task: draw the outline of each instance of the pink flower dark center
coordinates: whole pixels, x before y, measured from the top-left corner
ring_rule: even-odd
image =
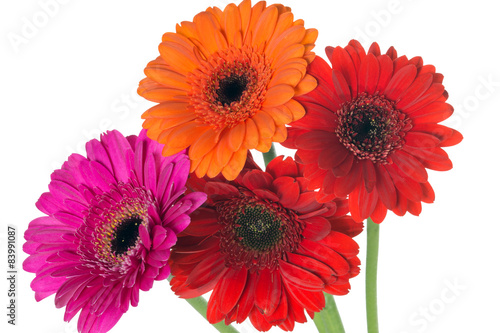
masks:
[[[148,228],[149,219],[148,210],[153,201],[148,191],[134,183],[124,183],[120,182],[108,192],[98,194],[91,200],[88,213],[82,225],[77,232],[80,239],[79,252],[89,261],[98,262],[108,268],[117,267],[128,261],[127,257],[136,254],[139,244],[139,228],[141,224]]]
[[[344,103],[337,112],[338,120],[338,125],[336,133],[340,141],[345,147],[351,151],[360,159],[369,159],[376,163],[386,164],[390,162],[386,159],[392,151],[399,149],[403,146],[406,133],[411,129],[411,123],[406,114],[397,109],[394,102],[387,100],[384,96],[376,95],[369,95],[362,93],[354,100]]]
[[[117,227],[115,231],[114,237],[111,241],[111,250],[117,255],[121,255],[126,252],[132,247],[135,246],[139,235],[139,226],[143,223],[142,219],[138,216],[132,214],[131,218],[124,219]]]
[[[239,197],[220,202],[216,206],[219,222],[222,226],[220,234],[220,251],[225,254],[226,264],[236,268],[244,265],[251,270],[257,270],[265,268],[275,268],[285,252],[294,251],[301,240],[304,227],[303,223],[297,219],[296,214],[277,203],[268,202],[252,197],[243,195]]]

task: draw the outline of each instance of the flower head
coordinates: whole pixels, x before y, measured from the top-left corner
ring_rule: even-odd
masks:
[[[434,199],[434,192],[428,181],[426,169],[444,171],[452,168],[452,164],[442,147],[456,145],[463,139],[460,133],[439,123],[453,114],[453,107],[445,102],[448,95],[442,83],[443,75],[436,73],[433,65],[424,65],[420,56],[408,60],[406,56],[398,57],[395,49],[391,47],[386,54],[381,54],[378,44],[373,43],[367,53],[357,41],[352,40],[347,47],[328,47],[326,51],[333,68],[318,56],[310,66],[309,71],[318,81],[317,89],[299,98],[308,113],[300,120],[291,124],[287,141],[283,143],[286,147],[297,149],[296,159],[305,166],[304,176],[309,179],[311,188],[320,188],[318,195],[320,200],[329,200],[333,197],[349,195],[349,208],[353,218],[358,222],[370,217],[378,224],[384,219],[388,209],[399,215],[404,215],[407,211],[417,216],[422,210],[421,202],[431,203]]]
[[[349,279],[359,273],[358,244],[351,238],[362,231],[362,224],[354,222],[347,214],[347,207],[345,199],[336,199],[321,204],[316,201],[314,192],[307,190],[308,182],[302,175],[303,169],[290,158],[279,157],[270,162],[265,172],[257,168],[250,156],[246,166],[236,180],[228,182],[220,178],[210,179],[189,178],[188,184],[196,189],[202,188],[208,195],[207,203],[193,213],[191,225],[180,234],[178,242],[173,249],[170,263],[173,277],[171,284],[175,293],[185,298],[197,297],[213,289],[208,305],[207,318],[212,324],[225,319],[226,324],[236,321],[240,323],[249,317],[253,325],[260,331],[267,331],[273,326],[278,326],[286,330],[292,330],[295,322],[306,322],[304,309],[312,316],[325,306],[323,292],[339,295],[347,293],[350,287]]]
[[[152,287],[154,280],[164,280],[170,273],[168,262],[171,247],[177,241],[177,234],[186,228],[190,221],[189,215],[206,200],[206,194],[194,192],[184,195],[189,169],[189,160],[183,152],[170,157],[162,157],[160,145],[147,138],[144,129],[139,136],[125,137],[115,130],[102,135],[100,141],[94,139],[86,144],[87,158],[76,154],[71,155],[61,168],[52,174],[48,192],[42,195],[36,205],[46,215],[33,220],[25,233],[24,251],[30,255],[23,263],[25,271],[37,273],[31,284],[37,302],[55,293],[55,303],[58,308],[66,306],[64,320],[69,321],[81,310],[77,326],[80,332],[108,332],[128,309],[129,305],[137,306],[139,299],[139,290],[147,291]]]
[[[194,17],[193,22],[182,22],[176,29],[176,33],[166,33],[159,47],[160,57],[148,64],[145,70],[146,78],[140,82],[138,93],[147,99],[159,103],[144,113],[144,128],[148,129],[148,136],[164,145],[163,153],[167,156],[188,148],[192,171],[199,177],[205,176],[214,177],[220,173],[230,180],[234,179],[242,169],[249,149],[267,152],[273,142],[284,142],[287,134],[285,124],[303,117],[305,110],[294,98],[310,91],[317,85],[315,79],[306,73],[307,66],[314,57],[312,50],[317,36],[316,29],[305,29],[302,20],[295,20],[289,8],[278,4],[267,6],[264,0],[252,6],[250,0],[245,0],[240,5],[229,4],[223,11],[216,7],[210,8]]]

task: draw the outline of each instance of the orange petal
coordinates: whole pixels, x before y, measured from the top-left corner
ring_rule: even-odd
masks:
[[[253,38],[252,43],[255,46],[265,43],[273,33],[277,22],[278,16],[278,10],[275,6],[270,6],[260,15],[259,19],[256,24],[253,34]]]
[[[164,65],[160,65],[152,66],[148,65],[144,71],[146,75],[153,80],[165,86],[167,86],[188,91],[190,90],[191,86],[187,84],[186,80],[186,76],[178,73],[169,69]]]
[[[276,71],[273,75],[269,84],[270,87],[275,86],[281,84],[285,84],[294,87],[301,81],[302,77],[302,73],[300,70],[293,68],[289,68],[282,70],[280,69]]]
[[[215,157],[217,161],[217,164],[222,167],[226,165],[229,161],[233,154],[233,153],[230,148],[226,145],[227,139],[224,137],[230,134],[228,132],[226,129],[221,135],[221,137],[218,144],[215,149]]]
[[[305,114],[305,110],[303,106],[297,101],[293,99],[290,99],[285,105],[290,111],[292,113],[293,117],[293,121],[294,121],[301,119]]]
[[[197,177],[201,178],[205,176],[210,166],[213,156],[214,151],[213,150],[211,151],[201,159],[201,161],[195,171]]]
[[[193,143],[189,149],[189,155],[190,159],[194,160],[199,159],[206,155],[208,153],[214,148],[218,141],[219,135],[215,130],[210,129],[206,131]]]
[[[237,125],[229,130],[229,133],[228,138],[229,136],[228,146],[233,152],[238,150],[241,146],[245,137],[245,132],[246,126],[244,122],[242,122]]]
[[[162,42],[159,46],[160,53],[163,58],[168,60],[171,63],[176,63],[176,68],[183,72],[183,74],[187,74],[191,72],[198,67],[197,61],[192,52],[179,44],[170,42]]]
[[[186,97],[186,91],[168,88],[148,78],[146,78],[140,81],[138,90],[137,91],[139,95],[151,101],[159,103],[175,99],[182,99]]]
[[[168,142],[165,142],[165,144],[171,147],[181,147],[184,149],[191,145],[196,140],[206,131],[210,128],[193,121],[189,123],[173,128],[171,133],[168,138]]]
[[[295,58],[304,58],[305,46],[301,44],[294,44],[279,52],[275,51],[275,56],[272,56],[273,60],[272,62],[272,66],[279,67],[283,64],[287,62],[289,60]]]
[[[261,111],[254,115],[252,118],[256,125],[260,134],[260,137],[265,138],[270,138],[274,135],[275,129],[275,125],[274,121],[270,115],[269,115],[265,112]]]
[[[143,118],[170,118],[183,117],[190,114],[194,113],[188,110],[189,103],[184,102],[176,102],[167,101],[169,102],[164,102],[152,107],[147,111],[143,114]]]
[[[305,76],[295,88],[295,96],[299,96],[310,92],[316,88],[317,84],[317,80],[312,76],[308,74],[305,75]]]
[[[229,45],[233,45],[237,43],[237,39],[238,39],[237,35],[240,35],[240,41],[241,39],[241,17],[238,8],[235,4],[230,4],[224,9],[223,19],[223,23],[227,40]]]
[[[285,125],[277,125],[276,128],[274,136],[272,137],[272,141],[275,142],[283,142],[286,140],[287,136],[287,127],[286,129]]]
[[[263,104],[264,107],[269,107],[278,106],[283,104],[289,101],[295,95],[294,89],[290,85],[281,84],[276,86],[272,86],[267,92]]]
[[[271,42],[270,42],[266,48],[266,55],[270,56],[274,58],[275,57],[286,49],[293,45],[301,43],[305,36],[306,32],[305,28],[302,26],[295,26],[290,28],[285,31],[279,36]]]
[[[284,13],[279,16],[273,36],[271,38],[269,43],[271,43],[277,38],[285,31],[293,25],[293,15],[291,12],[288,12]]]
[[[316,42],[318,35],[318,30],[313,28],[309,29],[306,29],[306,33],[301,43],[302,44],[306,45],[307,44],[313,44]]]
[[[250,118],[249,118],[245,121],[246,127],[245,144],[246,148],[250,149],[254,149],[258,144],[259,140],[259,133],[256,125],[254,121]]]
[[[289,124],[293,119],[293,117],[291,113],[286,106],[282,105],[279,106],[271,108],[265,108],[261,111],[263,111],[267,113],[271,116],[277,125]]]
[[[222,170],[222,173],[224,177],[228,180],[234,180],[239,174],[243,168],[244,165],[247,157],[247,149],[243,148],[241,148],[241,149],[234,153],[229,162]]]

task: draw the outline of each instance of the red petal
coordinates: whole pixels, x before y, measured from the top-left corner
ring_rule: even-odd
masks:
[[[316,131],[311,131],[303,134],[297,137],[295,142],[298,149],[318,150],[325,149],[331,141],[335,141],[336,137],[335,133],[331,132],[315,130]]]
[[[236,321],[239,323],[243,322],[248,317],[250,312],[254,307],[255,295],[257,283],[257,275],[253,274],[249,274],[247,279],[247,283],[238,303],[236,318]]]
[[[238,301],[244,290],[247,279],[247,269],[243,267],[244,268],[238,269],[228,269],[226,273],[221,277],[219,282],[215,288],[213,292],[216,296],[219,306],[219,310],[224,314],[229,313],[233,308],[237,306]]]
[[[301,289],[312,291],[321,291],[325,286],[323,281],[316,275],[300,267],[287,262],[280,259],[279,268],[285,282],[291,283]]]
[[[359,74],[358,81],[359,79],[359,88],[360,92],[365,92],[370,95],[375,93],[380,73],[380,67],[379,63],[376,58],[373,54],[369,53],[363,60],[360,65]]]
[[[392,179],[387,171],[385,166],[380,166],[376,168],[377,174],[377,182],[376,187],[381,200],[388,209],[392,209],[396,205],[397,199],[396,190]]]
[[[375,168],[372,162],[366,159],[362,161],[362,173],[366,190],[368,191],[366,192],[371,192],[375,186],[377,181],[376,172]]]
[[[292,253],[288,253],[287,256],[288,262],[289,262],[295,265],[303,268],[309,271],[315,275],[321,278],[325,284],[329,283],[329,282],[335,273],[330,267],[323,263],[315,259],[310,257]]]
[[[272,273],[267,270],[262,270],[259,275],[257,284],[255,292],[255,305],[260,309],[261,313],[265,315],[269,315],[273,313],[276,309],[278,305],[281,298],[281,277],[278,271],[274,270]]]
[[[338,197],[343,197],[348,195],[356,186],[360,185],[362,166],[357,159],[353,164],[351,171],[344,177],[340,177],[336,180],[334,192]]]
[[[295,180],[295,178],[289,177],[281,177],[274,180],[272,184],[274,191],[279,197],[279,201],[285,208],[296,209],[294,207],[299,199],[300,191],[299,184]]]
[[[433,79],[433,75],[430,73],[426,73],[428,74],[419,75],[412,84],[401,97],[399,102],[396,105],[397,108],[404,111],[405,108],[423,95],[428,89],[432,83]]]
[[[325,218],[320,216],[314,216],[304,220],[306,224],[304,230],[302,234],[305,238],[315,241],[317,241],[323,238],[329,234],[331,230],[331,226],[329,221]]]
[[[359,252],[359,247],[357,243],[350,237],[340,232],[332,231],[329,235],[320,241],[318,242],[334,250],[342,255],[346,258],[350,258],[356,256]]]
[[[427,133],[419,132],[414,129],[406,134],[405,137],[405,144],[412,147],[427,148],[433,148],[439,146],[440,140],[435,136]]]
[[[374,90],[381,92],[385,90],[387,86],[388,83],[392,77],[393,69],[393,63],[391,59],[386,55],[382,55],[377,57],[378,62],[379,60],[380,69],[380,73],[379,78],[376,89]]]
[[[348,154],[345,160],[341,162],[338,166],[335,166],[332,170],[335,176],[338,177],[342,177],[348,174],[353,164],[354,159],[354,155],[352,154]]]
[[[332,65],[333,71],[337,70],[341,72],[351,90],[350,96],[354,98],[357,96],[357,80],[356,71],[353,63],[351,58],[347,52],[341,47],[336,47],[330,52],[331,49],[327,48],[326,51],[328,57]]]
[[[349,270],[349,265],[344,257],[332,249],[326,246],[319,243],[304,239],[298,248],[297,253],[305,255],[316,259],[324,263],[333,269],[335,273],[335,275],[339,276],[347,274]]]
[[[412,156],[408,154],[401,150],[392,154],[391,157],[401,171],[408,176],[414,180],[420,183],[426,182],[428,177],[427,173],[424,166],[416,159]]]
[[[398,101],[402,95],[410,86],[413,82],[415,78],[417,73],[417,68],[413,65],[407,65],[400,70],[396,72],[392,78],[389,82],[383,94],[389,99],[394,101]]]
[[[414,124],[427,123],[438,123],[450,117],[453,113],[453,108],[451,105],[444,102],[432,102],[424,107],[411,113],[411,117]]]
[[[278,156],[269,163],[266,168],[266,172],[268,173],[275,179],[279,177],[286,176],[295,177],[299,176],[299,172],[297,164],[291,157],[287,157],[283,159],[283,156]]]

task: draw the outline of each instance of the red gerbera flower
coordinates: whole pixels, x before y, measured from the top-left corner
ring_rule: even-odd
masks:
[[[319,199],[329,201],[332,197],[349,195],[349,208],[353,218],[358,222],[370,217],[378,224],[384,219],[388,209],[401,216],[408,212],[417,216],[421,211],[421,202],[432,203],[434,199],[434,192],[428,181],[426,168],[441,171],[452,169],[452,163],[442,147],[457,145],[462,139],[460,132],[439,124],[453,113],[453,107],[445,102],[448,95],[442,83],[443,75],[435,72],[435,66],[425,65],[419,56],[409,60],[404,56],[397,57],[396,51],[392,46],[385,54],[381,54],[377,43],[373,43],[367,53],[358,41],[352,40],[347,47],[327,47],[326,52],[334,69],[318,56],[309,67],[309,73],[318,79],[317,89],[299,98],[308,112],[305,117],[291,124],[288,138],[284,146],[297,149],[296,158],[299,163],[305,164],[304,176],[310,180],[309,188],[320,188]]]
[[[347,215],[347,200],[336,199],[323,203],[317,203],[314,192],[307,190],[308,182],[302,175],[303,168],[290,158],[278,157],[269,164],[265,172],[259,169],[250,157],[247,161],[245,168],[235,181],[229,182],[221,178],[209,179],[192,178],[189,182],[193,188],[202,189],[208,194],[207,204],[193,213],[191,225],[181,234],[171,256],[170,263],[173,277],[171,284],[175,293],[184,298],[197,297],[213,289],[209,302],[207,317],[212,324],[225,319],[225,323],[242,322],[248,317],[258,330],[267,331],[273,326],[278,326],[285,330],[292,330],[295,322],[306,322],[304,309],[312,316],[326,305],[322,291],[337,295],[346,294],[350,288],[349,279],[359,273],[358,244],[351,238],[362,231],[362,224],[356,223]]]

